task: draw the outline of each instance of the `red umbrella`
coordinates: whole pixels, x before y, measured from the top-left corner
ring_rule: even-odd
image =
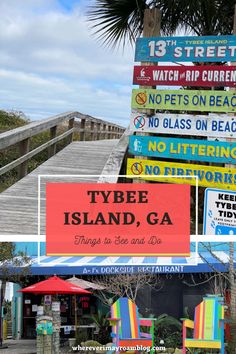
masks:
[[[58,277],[54,275],[46,280],[36,283],[18,291],[21,292],[25,293],[46,294],[90,294],[92,293],[86,290],[85,290],[80,287],[69,282],[65,281]]]
[[[65,281],[55,275],[46,280],[36,283],[18,291],[19,292],[27,293],[44,294],[75,294],[73,295],[80,294],[91,294],[91,292],[84,289],[78,286],[67,281]],[[77,315],[75,312],[75,318],[76,338],[77,336]]]

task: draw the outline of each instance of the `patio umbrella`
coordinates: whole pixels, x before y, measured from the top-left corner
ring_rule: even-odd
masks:
[[[54,275],[46,280],[36,283],[18,291],[19,292],[25,293],[46,294],[78,294],[90,294],[92,293],[76,285],[62,279]]]
[[[72,295],[81,294],[86,294],[88,295],[92,293],[76,285],[62,279],[54,275],[46,280],[36,283],[18,291],[19,292],[25,293],[44,294],[74,294]],[[77,337],[77,316],[75,316],[75,331]]]
[[[73,277],[66,280],[66,281],[78,286],[84,289],[100,290],[104,290],[105,288],[104,286],[91,282],[85,280],[74,276]]]
[[[73,277],[66,280],[66,281],[71,283],[84,289],[86,289],[101,290],[106,289],[102,286],[76,277],[74,275]],[[77,310],[76,297],[75,299],[75,325],[77,329],[78,320],[77,315]],[[76,330],[76,334],[77,336],[77,332]]]

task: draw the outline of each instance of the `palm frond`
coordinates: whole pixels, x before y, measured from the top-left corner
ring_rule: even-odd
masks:
[[[185,29],[189,28],[198,35],[204,36],[205,35],[216,35],[231,34],[233,27],[233,20],[235,0],[197,0],[193,1],[185,0],[179,0],[179,4],[182,4],[182,13],[180,10],[180,22]]]
[[[236,0],[196,0],[192,1],[188,0],[95,0],[95,3],[89,7],[88,14],[88,19],[94,32],[97,36],[105,45],[115,47],[121,44],[124,46],[128,40],[132,45],[138,36],[140,36],[143,30],[144,12],[146,8],[159,8],[162,14],[161,19],[161,32],[165,35],[172,35],[178,28],[182,28],[185,32],[189,31],[199,36],[208,35],[218,35],[231,34],[233,29],[233,24],[234,8]]]
[[[143,23],[144,11],[146,7],[146,3],[145,0],[96,0],[95,4],[90,6],[88,12],[88,21],[92,24],[92,28],[98,37],[104,44],[115,47],[117,45],[123,44],[123,47],[127,40],[132,44],[138,36],[142,33],[143,27]]]

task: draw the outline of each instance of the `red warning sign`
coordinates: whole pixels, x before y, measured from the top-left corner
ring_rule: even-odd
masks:
[[[197,86],[210,87],[214,86],[218,87],[221,86],[236,87],[236,70],[235,66],[231,66],[215,65],[212,66],[206,65],[203,66],[135,66],[134,69],[133,83],[139,85],[146,85],[150,86],[163,85]],[[146,103],[146,99],[144,103],[144,94],[138,94],[136,100],[138,104],[142,104]]]

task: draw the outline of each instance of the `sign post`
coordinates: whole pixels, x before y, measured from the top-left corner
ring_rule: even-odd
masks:
[[[158,8],[155,8],[151,9],[146,9],[144,12],[144,21],[143,36],[144,38],[148,38],[154,36],[158,36],[160,35],[161,17],[161,13],[159,9]],[[149,115],[155,114],[154,113],[154,111],[149,109],[144,109],[143,112]],[[151,67],[151,66],[155,64],[151,62],[142,62],[141,64],[146,65]],[[146,183],[146,181],[144,180],[140,180],[134,179],[133,182],[136,183]],[[147,131],[140,134],[143,135],[148,135]],[[142,160],[142,156],[136,155],[137,158],[141,158]],[[140,86],[140,90],[144,87]]]

